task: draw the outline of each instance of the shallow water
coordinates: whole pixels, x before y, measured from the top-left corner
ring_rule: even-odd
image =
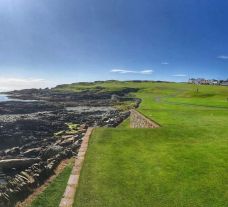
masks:
[[[0,102],[13,101],[19,101],[26,102],[37,101],[35,100],[29,100],[15,99],[11,98],[4,94],[0,94]]]
[[[0,96],[0,102],[9,101],[9,99],[6,95],[2,94]]]

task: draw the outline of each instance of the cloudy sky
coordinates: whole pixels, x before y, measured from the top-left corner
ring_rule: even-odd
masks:
[[[87,81],[113,79],[125,80],[136,79],[183,81],[191,77],[199,77],[223,79],[228,78],[228,29],[227,24],[228,14],[227,10],[228,4],[227,0],[145,0],[10,0],[0,0],[0,90],[6,90],[10,88],[41,87],[52,86],[56,84],[80,81]]]

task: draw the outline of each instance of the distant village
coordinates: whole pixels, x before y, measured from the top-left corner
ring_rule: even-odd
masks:
[[[188,83],[200,85],[215,85],[228,86],[228,79],[226,80],[219,80],[213,79],[209,80],[202,78],[198,78],[194,79],[196,78],[192,78],[188,80]]]

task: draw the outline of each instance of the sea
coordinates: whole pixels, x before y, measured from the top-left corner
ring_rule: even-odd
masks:
[[[15,99],[9,97],[5,94],[0,94],[0,102],[13,101],[29,102],[38,101],[36,100],[29,100]]]
[[[11,101],[11,97],[10,99],[7,95],[1,94],[0,95],[0,102]]]

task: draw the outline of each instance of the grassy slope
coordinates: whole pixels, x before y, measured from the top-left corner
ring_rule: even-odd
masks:
[[[46,189],[33,201],[30,207],[58,207],[60,202],[66,187],[67,182],[69,178],[72,168],[72,163],[68,165],[67,165],[63,171],[58,175]]]
[[[129,128],[130,126],[130,118],[128,118],[124,120],[121,124],[116,127],[118,128]]]
[[[110,92],[117,91],[120,89],[127,87],[134,87],[134,83],[129,82],[111,81],[107,82],[100,82],[92,83],[94,82],[84,83],[75,83],[63,85],[57,86],[54,90],[65,92],[78,92],[86,90],[104,92]]]
[[[228,206],[228,165],[227,161],[228,157],[228,130],[227,126],[228,120],[228,103],[226,99],[228,96],[228,87],[206,86],[199,87],[199,93],[195,93],[194,86],[185,84],[177,84],[133,83],[134,87],[139,86],[143,89],[136,95],[144,100],[139,110],[147,116],[154,119],[162,125],[162,128],[156,129],[129,129],[125,128],[113,129],[97,129],[91,140],[89,148],[76,197],[75,207],[83,206],[104,207],[110,207],[114,206],[129,207],[139,206],[172,207],[179,206],[190,207],[218,207]]]

